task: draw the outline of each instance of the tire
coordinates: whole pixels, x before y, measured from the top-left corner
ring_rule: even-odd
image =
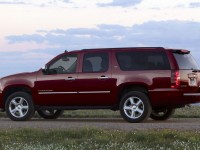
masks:
[[[147,119],[150,115],[152,110],[151,105],[149,99],[144,93],[137,91],[133,91],[128,93],[123,96],[120,102],[120,112],[122,117],[127,121],[131,123],[138,123],[143,121]]]
[[[12,120],[15,121],[25,121],[31,119],[35,112],[34,106],[31,95],[27,93],[23,92],[18,92],[11,94],[7,99],[5,104],[5,108],[7,116]]]
[[[62,110],[39,110],[37,111],[39,115],[40,116],[45,119],[56,119],[61,115],[62,115],[64,111]]]
[[[174,114],[175,110],[176,109],[169,109],[165,108],[167,109],[153,110],[152,111],[152,112],[150,116],[153,120],[167,120],[168,119]]]

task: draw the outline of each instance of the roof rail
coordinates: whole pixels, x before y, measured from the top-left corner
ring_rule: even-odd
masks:
[[[166,49],[163,47],[116,47],[118,48],[114,47],[116,48],[98,48],[84,49],[81,50],[99,50],[103,49],[106,50],[119,49],[129,49],[133,48],[142,49]]]

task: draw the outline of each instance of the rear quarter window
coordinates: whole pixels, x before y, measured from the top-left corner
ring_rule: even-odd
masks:
[[[128,52],[117,52],[116,54],[117,60],[121,70],[127,71],[132,70],[170,70],[170,65],[167,57],[165,52],[157,52],[139,51],[130,51]]]
[[[194,59],[191,54],[183,54],[173,53],[174,56],[178,64],[180,70],[181,69],[188,70],[199,69],[198,65]]]

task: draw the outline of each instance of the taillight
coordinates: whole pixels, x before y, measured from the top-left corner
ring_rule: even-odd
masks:
[[[171,76],[171,88],[179,88],[180,84],[180,72],[176,70],[174,71],[172,71]]]

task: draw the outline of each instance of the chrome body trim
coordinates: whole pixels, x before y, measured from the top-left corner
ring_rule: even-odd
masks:
[[[156,92],[167,91],[165,92],[170,91],[180,91],[178,89],[170,88],[157,88],[159,89],[149,90],[149,92]]]
[[[110,93],[110,91],[85,91],[81,92],[77,92],[81,94],[86,94],[99,93]]]
[[[101,93],[109,93],[112,91],[84,91],[80,92],[38,92],[38,94],[42,95],[55,94],[79,94],[77,93],[84,94],[91,94],[95,93],[93,94],[98,93],[96,94]]]
[[[200,93],[185,93],[182,95],[187,96],[200,96]]]
[[[73,81],[77,79],[73,78],[67,78],[64,80],[69,81]]]
[[[98,79],[109,79],[109,77],[103,76],[102,77],[98,77]]]
[[[55,94],[77,94],[79,92],[39,92],[38,94],[42,95]]]

